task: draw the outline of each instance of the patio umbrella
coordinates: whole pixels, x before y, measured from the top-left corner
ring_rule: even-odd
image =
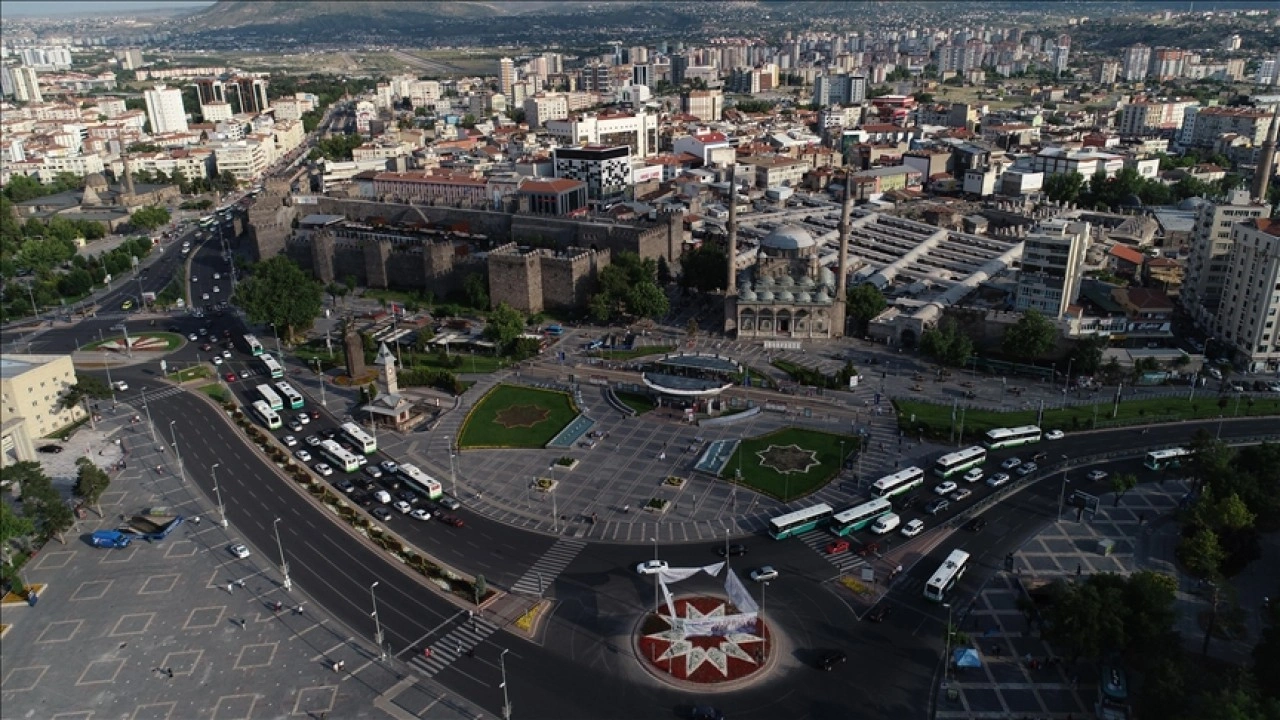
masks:
[[[956,667],[965,668],[974,668],[981,667],[982,663],[976,650],[972,648],[958,648],[953,651],[953,660]]]

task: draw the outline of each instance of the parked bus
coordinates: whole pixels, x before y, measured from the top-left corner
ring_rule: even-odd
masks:
[[[876,498],[870,501],[842,511],[833,516],[831,529],[837,536],[845,536],[855,531],[861,530],[882,516],[892,512],[892,504],[885,498]]]
[[[1100,675],[1098,696],[1095,705],[1095,715],[1100,720],[1127,720],[1129,716],[1129,702],[1126,676],[1122,668],[1117,664],[1105,664],[1100,667]]]
[[[318,447],[322,456],[332,464],[335,468],[349,473],[357,471],[361,465],[360,458],[345,449],[333,440],[323,440]]]
[[[987,449],[992,450],[1008,447],[1012,447],[1041,441],[1042,431],[1038,426],[1030,425],[1012,428],[996,428],[987,432],[985,442]]]
[[[283,409],[283,402],[279,395],[272,389],[270,385],[264,384],[257,386],[256,390],[266,404],[274,411],[279,411]]]
[[[1147,468],[1154,470],[1161,470],[1165,468],[1177,468],[1193,454],[1190,449],[1178,447],[1148,452],[1145,457],[1144,464]]]
[[[926,477],[924,471],[917,467],[911,466],[895,473],[881,478],[872,485],[872,494],[877,497],[886,498],[909,491],[921,485]]]
[[[811,530],[828,520],[834,513],[833,509],[825,503],[821,503],[803,509],[787,513],[771,519],[769,523],[769,532],[776,539],[782,539]]]
[[[248,334],[242,336],[246,349],[252,356],[257,357],[263,355],[264,351],[264,347],[254,335]]]
[[[269,377],[275,379],[282,378],[284,373],[283,368],[279,361],[270,354],[264,353],[258,357]]]
[[[924,595],[927,599],[937,602],[942,602],[947,592],[951,590],[967,570],[967,565],[969,558],[969,553],[958,549],[952,551],[943,563],[928,581],[924,590]]]
[[[282,423],[278,414],[264,401],[258,400],[252,404],[253,411],[265,425],[271,430],[276,430],[282,428]]]
[[[376,440],[353,422],[342,423],[341,429],[346,437],[362,452],[367,455],[376,452],[377,449]]]
[[[412,465],[400,464],[397,471],[402,475],[408,485],[415,491],[429,499],[434,500],[439,499],[443,494],[442,484]]]
[[[304,405],[304,400],[300,393],[287,382],[282,381],[276,383],[275,386],[279,393],[291,409],[296,410],[302,409]]]
[[[973,446],[963,450],[945,455],[936,462],[933,471],[939,477],[946,478],[956,473],[965,471],[971,468],[979,466],[987,461],[987,452],[982,446]]]

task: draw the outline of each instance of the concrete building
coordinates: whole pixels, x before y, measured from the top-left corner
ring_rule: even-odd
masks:
[[[555,177],[586,182],[588,200],[603,204],[623,199],[631,186],[631,158],[629,148],[625,147],[584,146],[580,148],[557,148],[553,150],[553,161]]]
[[[1114,85],[1120,75],[1122,63],[1114,60],[1103,60],[1096,66],[1094,77],[1095,82],[1104,85]]]
[[[683,112],[694,117],[703,122],[718,122],[723,118],[724,100],[723,92],[719,90],[693,90],[681,95],[681,108]]]
[[[516,78],[515,64],[513,59],[504,57],[499,60],[499,74],[498,78],[499,92],[511,99]]]
[[[1128,48],[1125,52],[1121,72],[1121,78],[1128,82],[1142,81],[1147,74],[1151,59],[1151,48],[1143,44],[1138,44]]]
[[[205,123],[213,123],[231,121],[234,115],[230,104],[226,102],[215,101],[201,105],[201,114]]]
[[[1271,114],[1265,110],[1245,107],[1209,107],[1202,109],[1197,113],[1191,137],[1191,146],[1201,148],[1213,148],[1221,137],[1228,134],[1233,134],[1244,137],[1254,146],[1260,145],[1265,139],[1271,123]]]
[[[129,48],[116,51],[116,58],[120,62],[121,68],[127,71],[135,70],[142,67],[143,63],[142,51],[138,48]]]
[[[1101,152],[1094,149],[1072,150],[1056,147],[1050,147],[1042,150],[1031,158],[1031,169],[1049,175],[1079,173],[1087,179],[1091,178],[1098,172],[1103,172],[1108,177],[1112,177],[1124,167],[1124,158],[1120,155]]]
[[[633,157],[646,157],[658,153],[658,119],[656,115],[640,111],[640,113],[590,113],[545,123],[547,133],[557,138],[562,144],[574,146],[581,145],[628,146]]]
[[[31,103],[43,103],[43,97],[38,82],[37,72],[34,68],[25,66],[17,66],[9,69],[13,83],[13,94],[15,100]]]
[[[238,182],[251,183],[257,181],[269,165],[275,151],[266,147],[264,143],[249,139],[240,140],[213,144],[217,174],[230,171]]]
[[[1121,136],[1141,136],[1156,135],[1177,130],[1182,126],[1186,109],[1198,105],[1198,101],[1193,99],[1185,100],[1180,99],[1166,102],[1139,102],[1126,105],[1121,112],[1118,129]]]
[[[718,151],[722,151],[729,156],[729,161],[733,161],[733,155],[734,151],[727,137],[722,133],[703,128],[693,134],[676,139],[673,143],[673,153],[678,156],[685,153],[700,159],[703,165],[708,165],[714,162],[713,157]]]
[[[564,94],[542,94],[526,99],[523,104],[529,129],[534,130],[543,128],[549,120],[563,120],[568,118],[569,110],[568,99]]]
[[[36,460],[35,448],[41,439],[85,417],[87,412],[81,405],[66,410],[62,405],[62,399],[77,380],[70,355],[37,355],[3,354],[0,358],[0,405],[3,409],[3,419],[0,423],[0,466],[6,466],[16,461]]]
[[[1056,218],[1041,223],[1025,238],[1015,297],[1015,310],[1036,309],[1049,318],[1061,318],[1078,297],[1092,226],[1087,222]]]
[[[1280,328],[1276,325],[1280,307],[1280,221],[1259,217],[1231,226],[1231,243],[1221,298],[1215,318],[1216,337],[1232,349],[1234,363],[1246,371],[1272,373],[1280,369]]]
[[[398,173],[390,172],[376,175],[373,182],[375,196],[392,197],[402,201],[466,206],[471,207],[485,207],[487,199],[487,184],[485,180],[461,174],[431,174],[419,172]]]
[[[538,215],[545,215],[561,217],[580,214],[588,208],[588,190],[585,181],[567,179],[526,180],[520,184],[517,194],[521,210]]]
[[[144,96],[151,135],[187,132],[188,128],[182,97],[182,91],[178,88],[171,88],[159,83],[151,90],[144,91]]]
[[[853,105],[861,103],[866,99],[866,78],[860,75],[840,75],[823,75],[815,79],[813,103],[821,107],[826,107],[830,105]]]
[[[750,167],[753,173],[756,187],[763,189],[777,187],[798,187],[811,167],[807,161],[780,155],[760,155],[739,159],[739,165]]]
[[[1247,190],[1232,190],[1225,203],[1206,203],[1200,206],[1192,236],[1186,276],[1180,295],[1181,303],[1198,324],[1217,336],[1218,309],[1229,268],[1228,262],[1232,249],[1232,225],[1264,216],[1270,209],[1264,204],[1251,202]]]

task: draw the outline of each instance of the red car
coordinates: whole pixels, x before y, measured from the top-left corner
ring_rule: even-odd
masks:
[[[211,351],[214,347],[209,343],[205,343],[200,346],[201,351],[207,352]]]
[[[238,378],[234,372],[229,372],[224,375],[226,382],[235,382]]]
[[[850,546],[849,542],[845,540],[836,540],[838,541],[833,541],[827,544],[826,549],[826,554],[836,554],[848,551]]]
[[[462,519],[456,516],[448,514],[441,514],[436,517],[446,524],[456,528],[464,527],[464,523]]]

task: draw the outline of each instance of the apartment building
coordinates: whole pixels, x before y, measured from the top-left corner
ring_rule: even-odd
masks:
[[[862,103],[866,98],[866,77],[859,75],[837,74],[839,75],[823,75],[815,79],[813,103],[821,107],[837,104],[842,105],[849,105]]]
[[[201,104],[201,114],[204,122],[209,123],[223,122],[232,120],[234,114],[231,106],[228,102],[213,101],[205,104]]]
[[[1280,369],[1280,329],[1276,326],[1280,312],[1280,220],[1258,217],[1233,225],[1231,229],[1231,243],[1222,295],[1215,319],[1218,339],[1233,349],[1236,364],[1250,372],[1274,372]]]
[[[1060,174],[1079,173],[1087,179],[1099,172],[1105,173],[1107,177],[1112,177],[1124,167],[1124,157],[1116,154],[1100,152],[1094,149],[1070,150],[1065,148],[1051,147],[1042,150],[1031,158],[1031,170],[1042,172],[1047,176]]]
[[[39,86],[37,72],[33,67],[20,66],[8,68],[13,84],[12,90],[15,100],[31,103],[43,103],[43,97]]]
[[[267,148],[265,143],[252,139],[245,139],[212,144],[217,173],[230,172],[238,182],[245,183],[256,182],[269,165],[274,154],[274,148]]]
[[[1206,203],[1199,208],[1191,237],[1186,275],[1180,296],[1182,304],[1198,324],[1217,335],[1217,316],[1223,288],[1227,281],[1228,263],[1232,248],[1232,225],[1264,216],[1270,209],[1265,205],[1251,202],[1248,190],[1238,189],[1231,192],[1225,203]]]
[[[1041,223],[1026,237],[1015,295],[1015,308],[1020,311],[1034,309],[1051,318],[1061,318],[1078,297],[1091,230],[1090,223],[1056,218]]]
[[[1151,59],[1151,48],[1143,44],[1137,44],[1126,49],[1120,74],[1122,79],[1127,82],[1135,82],[1144,79],[1148,71]]]
[[[681,106],[684,113],[695,117],[702,122],[718,122],[723,118],[724,100],[723,92],[719,90],[693,90],[681,95]]]
[[[1138,102],[1126,105],[1121,112],[1118,129],[1121,136],[1143,136],[1154,135],[1173,131],[1181,127],[1186,109],[1199,104],[1195,99],[1186,100],[1179,99],[1170,101]]]
[[[184,133],[188,130],[185,110],[183,106],[182,91],[178,87],[170,88],[160,83],[152,89],[144,92],[144,96],[151,134],[155,135],[173,133]]]
[[[1246,138],[1254,146],[1261,145],[1271,124],[1271,116],[1267,110],[1244,107],[1209,107],[1201,109],[1196,115],[1190,139],[1192,147],[1212,148],[1223,135],[1234,134]]]
[[[39,440],[85,417],[86,411],[80,404],[70,409],[62,407],[62,399],[76,382],[75,370],[70,355],[34,355],[0,354],[0,405],[4,410],[0,433],[0,466],[6,466],[15,461],[36,460],[35,447]]]
[[[738,164],[750,168],[755,180],[756,187],[763,189],[779,187],[797,187],[801,185],[805,174],[811,169],[809,162],[783,155],[758,155],[739,159]]]
[[[568,99],[564,94],[542,94],[526,99],[523,104],[527,123],[531,131],[544,127],[549,120],[565,120],[569,114]]]

